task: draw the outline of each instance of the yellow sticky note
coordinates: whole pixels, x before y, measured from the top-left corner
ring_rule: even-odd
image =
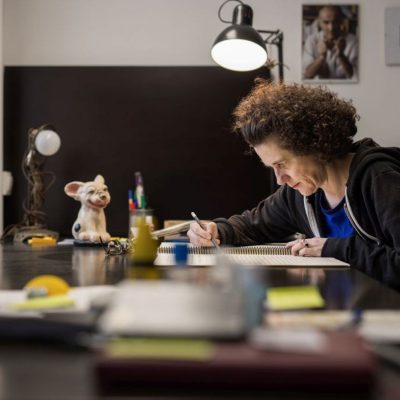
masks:
[[[314,308],[319,308],[324,307],[325,303],[317,287],[315,286],[297,286],[293,287],[276,287],[268,289],[267,294],[267,300],[270,309],[275,310],[295,309]]]
[[[214,347],[212,343],[206,340],[163,338],[120,338],[110,341],[106,347],[106,351],[109,356],[125,358],[164,359],[182,360],[205,361],[211,359],[214,353]]]
[[[12,304],[10,307],[14,309],[21,310],[42,310],[63,308],[70,307],[76,305],[73,299],[66,295],[55,295],[53,296],[41,297],[29,299],[23,302],[17,303]]]

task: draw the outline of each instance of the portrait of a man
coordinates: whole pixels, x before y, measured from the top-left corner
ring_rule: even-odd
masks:
[[[358,82],[358,51],[359,47],[358,40],[358,5],[303,5],[303,31],[302,64],[302,80],[308,80],[337,82]]]

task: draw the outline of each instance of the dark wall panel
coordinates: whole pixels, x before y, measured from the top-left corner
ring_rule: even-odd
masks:
[[[254,156],[245,155],[246,147],[241,138],[230,131],[232,110],[241,98],[249,92],[255,76],[260,76],[260,71],[249,73],[235,73],[216,67],[5,67],[5,85],[4,168],[12,171],[15,180],[13,194],[5,199],[5,225],[17,222],[22,218],[22,202],[25,196],[25,182],[19,165],[27,142],[27,132],[30,127],[37,127],[45,123],[52,123],[61,136],[62,144],[59,152],[47,160],[45,168],[56,173],[56,182],[47,192],[44,210],[47,214],[48,227],[70,237],[70,229],[79,209],[79,203],[64,195],[63,186],[71,180],[92,180],[96,174],[103,174],[113,199],[106,211],[108,229],[113,234],[127,234],[127,191],[134,186],[134,171],[141,171],[150,205],[159,219],[188,219],[190,210],[195,210],[203,218],[227,216],[253,206],[272,191],[274,186],[271,175]]]

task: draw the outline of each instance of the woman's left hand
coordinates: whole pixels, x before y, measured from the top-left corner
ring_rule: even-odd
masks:
[[[303,239],[299,239],[287,243],[286,247],[291,249],[291,255],[300,256],[321,256],[323,246],[327,239],[328,238],[319,238],[315,237],[313,238]]]

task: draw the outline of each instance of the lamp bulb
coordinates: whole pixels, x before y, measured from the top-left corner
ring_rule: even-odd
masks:
[[[61,141],[59,135],[55,132],[51,130],[41,130],[37,135],[35,141],[35,146],[39,153],[45,156],[50,156],[54,154],[60,149]]]
[[[224,40],[217,43],[213,46],[211,54],[215,62],[225,68],[236,71],[248,71],[257,69],[263,66],[267,60],[267,53],[265,49],[258,44],[249,40],[237,39],[230,39],[228,40]]]

